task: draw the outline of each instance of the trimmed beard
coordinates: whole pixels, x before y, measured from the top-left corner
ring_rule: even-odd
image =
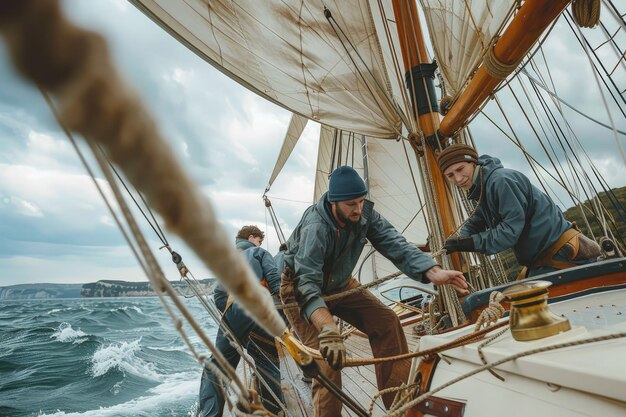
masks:
[[[349,219],[345,217],[337,207],[336,214],[340,221],[346,225],[346,226],[351,227],[355,224],[358,223],[358,219],[356,222]]]

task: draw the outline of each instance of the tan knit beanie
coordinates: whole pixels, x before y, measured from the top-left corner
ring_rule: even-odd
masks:
[[[474,148],[465,144],[453,144],[444,149],[438,156],[437,162],[442,173],[449,167],[454,164],[461,162],[471,162],[478,163],[478,154]]]

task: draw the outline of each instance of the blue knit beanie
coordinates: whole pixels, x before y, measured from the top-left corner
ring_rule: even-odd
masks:
[[[349,200],[360,197],[367,194],[367,189],[364,182],[355,170],[349,166],[341,166],[334,170],[331,175],[329,182],[328,201],[332,202]]]

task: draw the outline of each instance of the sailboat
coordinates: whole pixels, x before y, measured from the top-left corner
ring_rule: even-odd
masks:
[[[581,145],[571,113],[600,129],[607,138],[614,137],[618,156],[626,164],[623,148],[626,70],[624,13],[612,1],[574,1],[557,0],[495,1],[420,0],[420,10],[416,1],[210,1],[132,0],[133,4],[204,60],[256,94],[294,113],[265,195],[268,208],[271,187],[308,120],[321,124],[314,200],[327,190],[329,173],[339,165],[352,165],[363,175],[376,208],[411,241],[430,251],[442,266],[466,272],[474,292],[461,300],[450,288],[420,288],[421,296],[393,301],[405,326],[415,358],[411,377],[393,409],[385,410],[373,400],[371,411],[362,406],[377,394],[365,388],[372,376],[356,367],[342,395],[348,415],[470,416],[522,415],[553,416],[622,416],[626,411],[626,363],[621,357],[626,349],[626,261],[620,229],[626,214]],[[0,26],[19,70],[55,98],[60,123],[88,139],[106,174],[105,154],[143,194],[173,232],[180,235],[260,324],[280,340],[294,363],[305,368],[314,354],[287,332],[269,297],[228,242],[207,203],[165,147],[151,118],[124,85],[107,58],[100,39],[65,23],[55,3],[20,2],[6,7]],[[579,207],[589,233],[603,244],[603,261],[510,284],[501,256],[442,254],[443,243],[473,210],[465,196],[447,187],[436,165],[436,154],[452,142],[474,143],[473,126],[478,118],[486,118],[498,136],[510,141],[523,155],[548,194],[566,197]],[[555,74],[543,46],[561,29],[571,30],[592,73],[588,82],[597,86],[609,123],[580,111],[581,104],[562,100],[555,79],[569,73]],[[208,346],[212,346],[174,294],[127,216],[145,270],[166,306],[173,306]],[[389,286],[409,288],[389,263],[368,247],[355,274],[364,283],[394,279]],[[526,121],[553,166],[544,168],[518,135],[519,120]],[[353,356],[369,356],[363,338],[352,328],[346,341]],[[228,371],[245,407],[253,400],[234,372]],[[287,415],[308,415],[306,404],[298,400],[286,406]],[[480,314],[504,307],[510,318]],[[597,195],[598,188],[603,189],[616,216]],[[552,192],[550,182],[568,191],[562,195]],[[40,45],[38,56],[29,52],[29,42]],[[592,35],[575,25],[596,26]],[[176,263],[183,276],[186,268],[179,257]],[[426,30],[433,48],[426,46]],[[602,20],[596,19],[602,2]]]

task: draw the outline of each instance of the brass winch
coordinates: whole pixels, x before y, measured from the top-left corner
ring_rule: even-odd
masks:
[[[567,318],[558,316],[551,312],[548,307],[548,292],[547,288],[552,284],[547,281],[531,281],[512,285],[504,290],[503,295],[511,302],[510,315],[510,327],[513,338],[519,341],[527,341],[539,339],[551,336],[570,330],[571,326]]]

